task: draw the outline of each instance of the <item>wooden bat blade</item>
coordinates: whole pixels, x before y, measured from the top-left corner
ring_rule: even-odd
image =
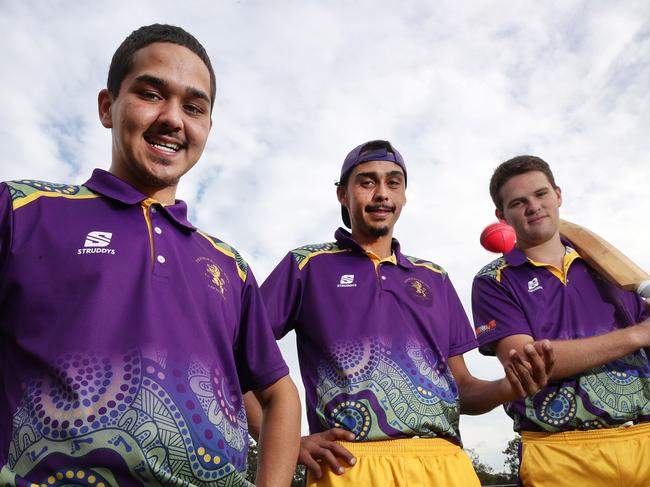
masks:
[[[564,220],[560,220],[559,233],[567,238],[586,262],[604,277],[624,289],[636,292],[645,297],[650,297],[650,275],[611,244],[601,237],[584,227]]]

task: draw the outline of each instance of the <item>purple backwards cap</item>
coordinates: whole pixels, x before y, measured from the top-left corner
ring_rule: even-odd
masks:
[[[341,184],[345,179],[353,168],[362,163],[370,161],[388,161],[393,162],[401,167],[404,173],[406,186],[407,173],[404,161],[401,155],[389,141],[378,140],[374,140],[362,144],[354,148],[346,157],[342,167],[339,182],[336,184]],[[346,207],[341,206],[341,213],[344,224],[351,229],[351,224],[349,214]]]

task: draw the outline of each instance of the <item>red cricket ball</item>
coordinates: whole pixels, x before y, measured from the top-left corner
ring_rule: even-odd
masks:
[[[481,245],[488,251],[498,253],[508,253],[514,248],[516,240],[516,235],[514,229],[509,225],[502,221],[500,221],[489,225],[482,231],[480,238]]]

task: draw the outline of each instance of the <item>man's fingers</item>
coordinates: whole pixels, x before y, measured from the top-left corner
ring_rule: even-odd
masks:
[[[319,464],[311,455],[308,451],[301,449],[299,457],[299,463],[306,466],[312,473],[316,479],[322,479],[322,470]]]
[[[543,353],[546,367],[546,372],[549,377],[555,365],[556,361],[555,351],[550,341],[548,340],[542,340]]]
[[[349,441],[354,441],[355,437],[354,433],[344,429],[340,428],[332,428],[326,431],[325,434],[326,439],[332,441],[340,440]]]
[[[532,375],[533,379],[537,385],[545,385],[547,380],[546,369],[546,365],[542,357],[537,351],[535,347],[531,343],[524,346],[524,351],[529,361],[532,366]]]
[[[330,447],[330,449],[334,454],[337,457],[343,458],[350,467],[356,463],[356,459],[352,453],[348,451],[348,450],[338,443],[333,443]]]
[[[530,373],[532,373],[532,368],[531,364],[521,358],[521,356],[513,348],[510,352],[510,362],[515,366],[515,370],[518,370],[520,368],[525,368]]]
[[[526,393],[521,384],[521,382],[512,365],[507,363],[504,370],[505,370],[506,377],[510,384],[517,397],[522,398],[526,397]]]
[[[513,366],[515,371],[520,379],[522,385],[527,394],[530,395],[537,392],[538,388],[531,374],[531,365],[527,361],[523,361],[519,355],[514,351],[514,355],[511,351],[511,363]]]
[[[345,470],[334,455],[330,449],[322,449],[319,456],[321,460],[327,463],[330,467],[332,471],[339,475],[343,474]]]

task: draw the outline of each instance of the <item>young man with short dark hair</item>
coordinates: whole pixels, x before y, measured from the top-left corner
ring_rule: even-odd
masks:
[[[197,229],[188,221],[186,203],[175,199],[178,181],[200,159],[209,133],[215,89],[214,74],[205,50],[190,34],[175,26],[153,25],[138,29],[126,39],[114,56],[107,87],[98,94],[99,119],[112,133],[112,158],[109,172],[97,169],[85,184],[78,186],[23,180],[0,184],[0,397],[0,485],[167,486],[245,486],[248,434],[242,392],[253,391],[263,405],[258,486],[288,486],[298,453],[299,409],[298,396],[275,342],[255,279],[246,263],[231,246]]]
[[[514,419],[514,429],[522,434],[523,444],[520,478],[525,486],[644,486],[650,484],[650,469],[646,460],[650,451],[650,366],[642,347],[650,346],[650,321],[646,303],[637,295],[621,290],[597,275],[559,233],[559,209],[562,203],[562,194],[547,163],[536,156],[518,156],[503,163],[496,169],[490,183],[490,192],[496,208],[496,216],[514,227],[517,237],[516,248],[483,268],[475,278],[472,297],[474,320],[481,352],[487,355],[496,355],[504,366],[508,366],[510,350],[539,345],[539,340],[551,340],[557,359],[549,384],[530,398],[513,401],[506,405],[506,412]]]
[[[483,414],[501,403],[537,391],[552,366],[552,351],[546,348],[539,356],[532,347],[522,355],[534,365],[530,366],[518,353],[506,370],[508,378],[491,382],[475,379],[466,368],[462,354],[476,346],[475,338],[459,299],[445,270],[430,261],[404,255],[392,232],[406,201],[407,170],[401,154],[388,141],[371,141],[354,148],[345,159],[337,188],[344,223],[352,230],[337,229],[336,242],[303,246],[288,253],[261,287],[277,339],[295,329],[302,378],[305,386],[310,434],[302,439],[300,461],[310,469],[310,485],[328,486],[341,485],[406,486],[417,485],[476,486],[480,485],[467,455],[460,449],[459,414]]]

